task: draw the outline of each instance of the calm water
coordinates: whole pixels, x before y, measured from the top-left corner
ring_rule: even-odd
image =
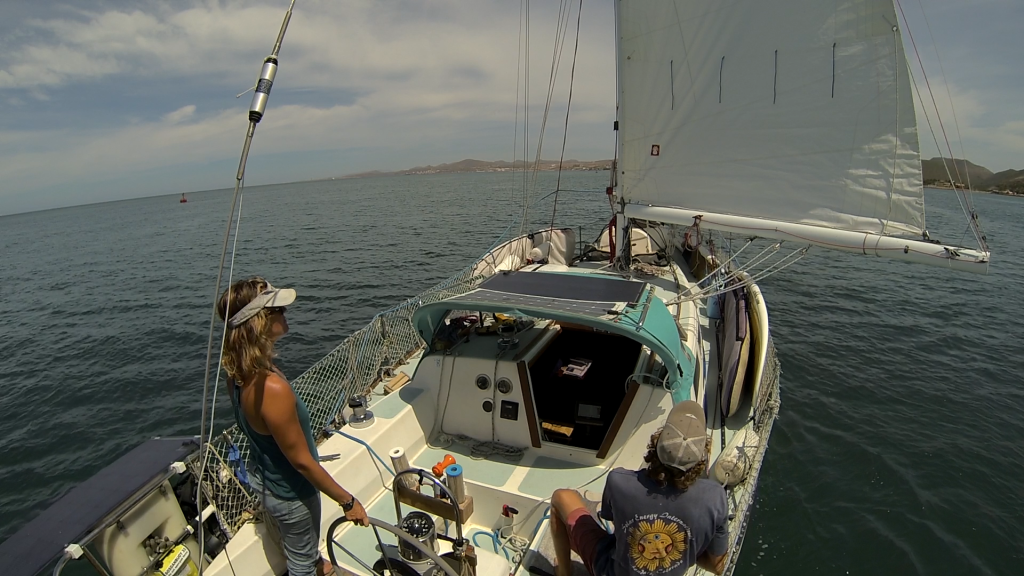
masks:
[[[996,257],[988,277],[815,251],[800,264],[762,283],[783,368],[783,405],[762,475],[759,499],[737,574],[1019,574],[1024,561],[1024,397],[1018,312],[1024,307],[1024,257],[1018,249],[1024,235],[1024,199],[977,195],[976,199]],[[198,433],[207,325],[230,190],[190,194],[186,205],[169,196],[0,217],[0,363],[0,541],[63,493],[148,436]],[[510,221],[512,177],[506,174],[464,174],[305,183],[251,188],[246,191],[235,278],[261,273],[280,286],[296,286],[301,299],[289,310],[292,333],[280,343],[281,366],[293,378],[381,310],[449,276],[486,250]],[[582,227],[588,240],[610,214],[604,193],[563,193],[555,223]],[[959,238],[962,216],[950,191],[927,191],[929,225],[935,236]],[[603,191],[607,172],[563,175],[563,188]],[[549,205],[530,214],[539,225],[552,219]],[[554,188],[553,174],[545,174],[538,185],[541,195]],[[226,425],[228,410],[219,410],[218,427]]]

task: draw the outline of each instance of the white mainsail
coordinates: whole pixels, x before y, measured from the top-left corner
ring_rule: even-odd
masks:
[[[665,217],[666,209],[680,209],[667,221],[692,222],[693,215],[727,216],[739,231],[753,218],[761,223],[749,227],[771,237],[808,239],[828,246],[837,232],[843,245],[834,247],[869,252],[881,237],[921,238],[926,231],[919,144],[910,76],[892,0],[622,0],[617,3],[619,110],[619,196],[627,202],[626,215],[638,218]],[[910,253],[921,242],[903,239],[883,250]],[[961,251],[951,257],[987,262],[987,253]],[[945,247],[937,246],[924,259],[951,258]]]

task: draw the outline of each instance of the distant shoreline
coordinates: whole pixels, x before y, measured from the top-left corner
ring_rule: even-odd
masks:
[[[970,189],[957,187],[956,189],[967,191],[973,193],[989,194],[1020,197],[1024,196],[1024,193],[1018,193],[1011,190],[986,190]],[[947,183],[939,184],[934,183],[925,185],[926,188],[930,188],[946,190],[954,190],[953,186]]]
[[[567,160],[541,160],[535,164],[522,161],[509,162],[505,161],[486,161],[471,159],[466,159],[457,162],[435,165],[419,166],[409,169],[394,171],[373,171],[349,174],[323,180],[363,178],[385,176],[446,174],[465,173],[482,173],[505,172],[528,170],[549,171],[561,170],[568,171],[607,171],[611,169],[612,160],[582,161],[573,159]]]
[[[408,169],[393,171],[370,171],[320,179],[327,180],[366,178],[386,176],[509,172],[526,170],[549,171],[561,170],[568,171],[610,171],[614,160],[581,161],[573,159],[565,160],[541,160],[535,163],[519,160],[514,162],[465,159],[460,161],[435,165],[419,166]],[[922,173],[925,187],[949,190],[957,189],[980,193],[1019,196],[1024,195],[1019,182],[1022,178],[1018,176],[1022,171],[1007,171],[995,175],[985,168],[962,160],[956,160],[966,175],[968,168],[974,173],[972,181],[985,189],[967,188],[959,183],[955,184],[939,175],[939,165],[945,171],[945,163],[940,157],[929,160],[922,159]]]

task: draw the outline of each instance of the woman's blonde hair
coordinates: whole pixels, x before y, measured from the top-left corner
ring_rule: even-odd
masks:
[[[224,343],[222,364],[229,376],[239,385],[245,384],[260,373],[273,370],[274,342],[269,336],[269,330],[272,324],[270,310],[262,309],[254,316],[239,326],[227,330]],[[259,276],[238,281],[222,294],[217,307],[218,314],[223,321],[230,318],[268,287],[268,282]]]

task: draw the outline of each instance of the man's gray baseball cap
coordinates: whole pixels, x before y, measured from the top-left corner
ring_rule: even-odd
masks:
[[[676,404],[669,413],[659,439],[657,447],[657,454],[663,464],[684,471],[689,470],[706,459],[706,423],[702,407],[698,403],[691,400]]]

